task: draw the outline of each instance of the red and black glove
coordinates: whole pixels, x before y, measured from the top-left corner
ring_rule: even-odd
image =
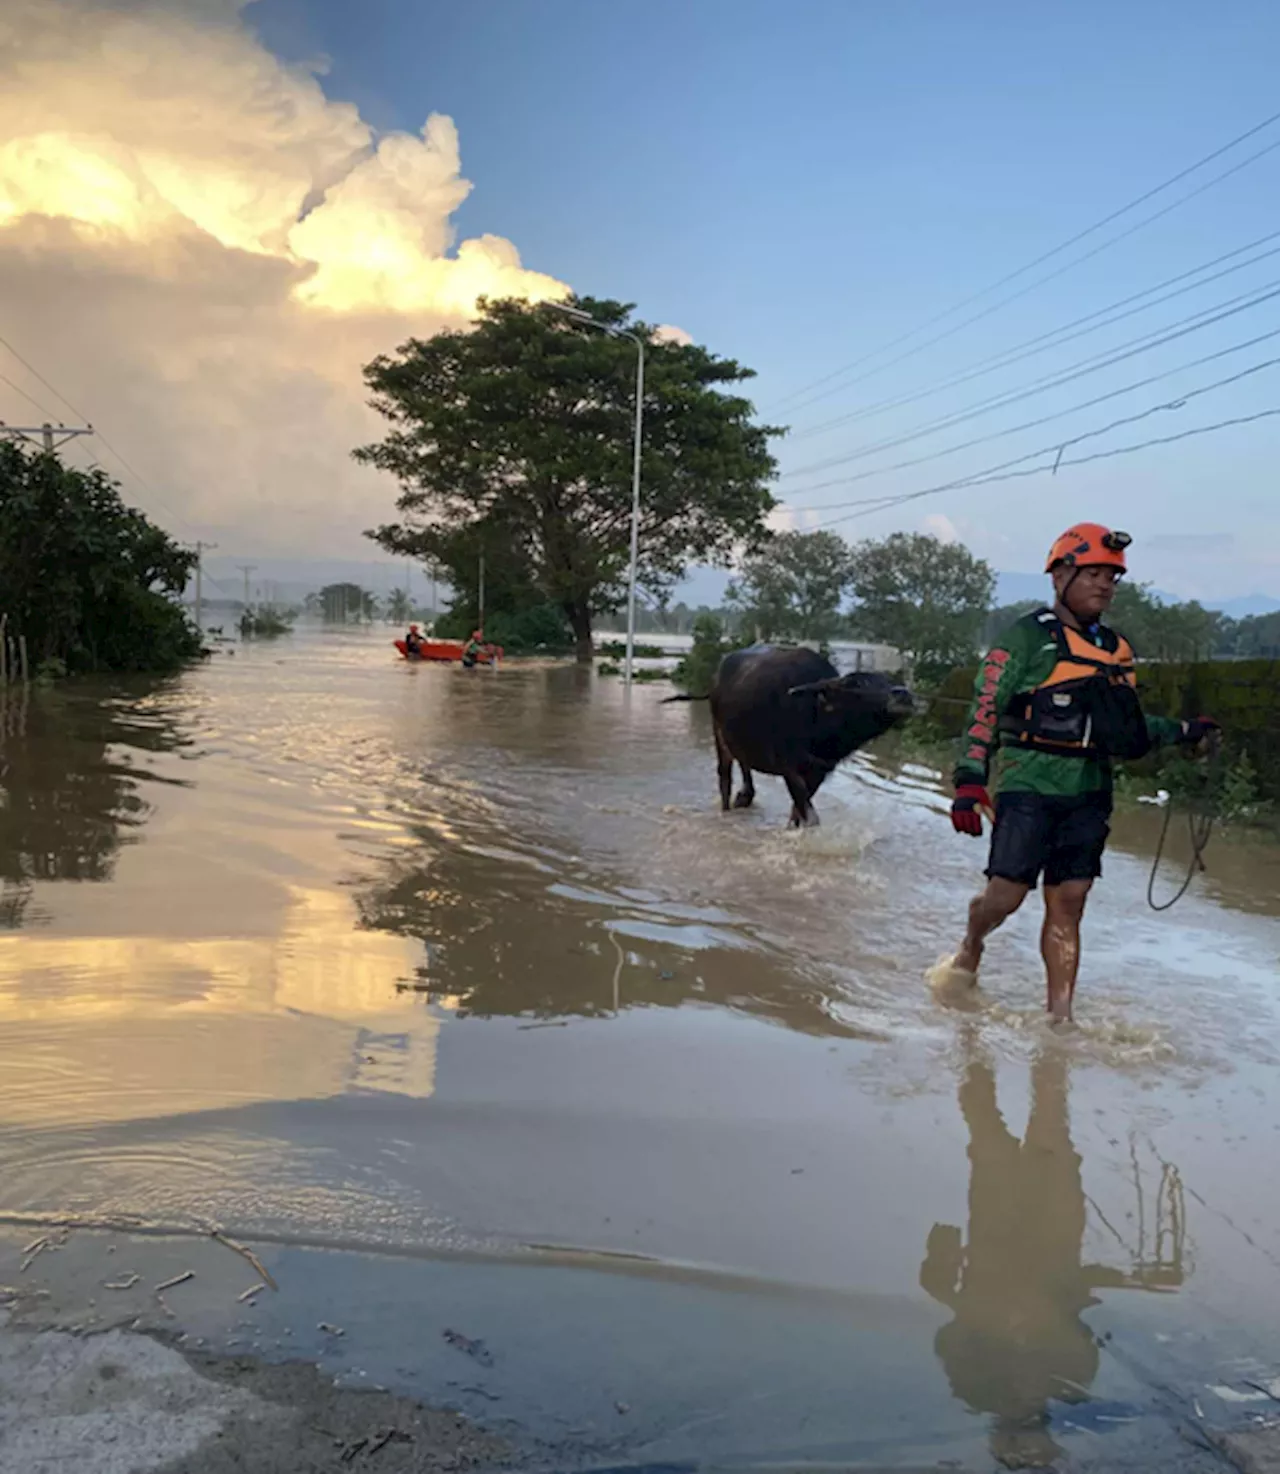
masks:
[[[951,808],[951,819],[956,832],[980,838],[983,832],[981,810],[993,811],[992,801],[985,787],[977,784],[963,784],[956,787],[956,795]]]
[[[1202,741],[1216,737],[1221,731],[1220,725],[1212,718],[1204,716],[1183,721],[1180,742],[1188,746],[1198,746]]]

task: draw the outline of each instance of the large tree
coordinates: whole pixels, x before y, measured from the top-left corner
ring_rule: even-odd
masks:
[[[838,632],[842,623],[840,608],[852,575],[851,548],[838,534],[826,531],[780,533],[744,560],[739,577],[730,585],[725,602],[740,612],[744,626],[757,630],[759,637],[828,640]]]
[[[629,340],[575,321],[548,304],[482,301],[474,328],[406,342],[393,355],[379,357],[364,369],[374,405],[392,424],[386,439],[355,451],[357,459],[392,473],[400,482],[399,520],[369,533],[382,547],[398,555],[450,563],[462,547],[470,557],[487,533],[518,558],[541,599],[560,606],[573,632],[580,660],[592,658],[592,616],[621,605],[629,552],[636,348]],[[659,598],[693,561],[726,564],[736,548],[759,541],[773,500],[766,487],[775,470],[768,437],[781,432],[753,423],[751,402],[729,391],[753,372],[700,346],[661,341],[621,303],[579,298],[575,305],[606,328],[636,333],[646,344],[639,576],[646,591]]]
[[[177,602],[196,561],[195,554],[180,547],[145,515],[122,502],[118,487],[102,470],[82,471],[65,467],[54,454],[33,452],[13,442],[0,443],[0,615],[8,615],[8,636],[25,640],[32,666],[59,664],[70,670],[169,670],[200,654],[200,638]]]
[[[854,626],[864,637],[896,646],[909,659],[916,674],[925,679],[935,678],[974,657],[995,590],[995,576],[989,565],[958,543],[946,543],[930,535],[895,533],[883,541],[865,541],[853,548],[851,587],[855,599]]]

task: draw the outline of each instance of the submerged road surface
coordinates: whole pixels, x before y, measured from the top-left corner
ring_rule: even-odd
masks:
[[[87,1327],[158,1317],[209,1346],[313,1358],[350,1379],[452,1404],[566,1465],[691,1461],[1115,1468],[1216,1467],[1195,1430],[1249,1416],[1279,1371],[1280,1251],[1280,854],[1237,841],[1217,842],[1190,897],[1161,917],[1145,908],[1152,815],[1124,820],[1087,920],[1076,1032],[1058,1039],[1043,1028],[1034,911],[992,942],[982,996],[961,1009],[931,995],[923,974],[954,941],[984,853],[951,833],[935,774],[867,752],[823,787],[818,830],[789,832],[782,784],[764,779],[756,811],[719,813],[707,713],[564,665],[512,664],[496,672],[403,665],[378,632],[252,644],[168,684],[68,685],[0,709],[0,1282],[23,1292],[29,1318]],[[280,1287],[239,1298],[258,1278],[246,1259],[207,1237],[214,1225],[253,1249]],[[42,1225],[70,1219],[83,1226],[36,1248]],[[155,1297],[155,1285],[190,1268],[195,1276]]]

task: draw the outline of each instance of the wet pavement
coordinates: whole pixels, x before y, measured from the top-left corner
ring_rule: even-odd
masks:
[[[755,812],[719,814],[707,712],[562,665],[513,663],[496,672],[403,665],[380,630],[243,647],[172,683],[61,687],[0,711],[0,1049],[0,1285],[49,1293],[14,1302],[25,1322],[95,1327],[140,1320],[216,1348],[313,1358],[331,1370],[461,1409],[568,1467],[648,1460],[896,1467],[1220,1468],[1203,1432],[1263,1415],[1280,1363],[1278,1003],[1280,850],[1219,840],[1192,895],[1161,917],[1144,902],[1157,814],[1125,815],[1087,922],[1077,1031],[1058,1039],[1042,1025],[1035,916],[1029,911],[992,943],[982,997],[961,1008],[931,995],[922,977],[954,940],[983,852],[952,835],[933,773],[881,751],[855,760],[819,794],[820,829],[790,833],[782,784],[764,779]],[[252,1247],[281,1285],[240,1302],[255,1271],[207,1235],[213,1225]],[[44,1224],[82,1225],[20,1268]],[[156,1307],[153,1285],[190,1266],[195,1276]],[[458,1348],[481,1340],[492,1365]]]

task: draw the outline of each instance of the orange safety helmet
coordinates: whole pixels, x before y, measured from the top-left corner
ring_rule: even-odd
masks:
[[[1051,573],[1058,566],[1063,564],[1075,568],[1100,565],[1112,566],[1122,573],[1127,572],[1124,550],[1132,543],[1132,537],[1124,532],[1111,530],[1101,524],[1081,523],[1070,528],[1055,541],[1049,553],[1045,568],[1045,573]]]

